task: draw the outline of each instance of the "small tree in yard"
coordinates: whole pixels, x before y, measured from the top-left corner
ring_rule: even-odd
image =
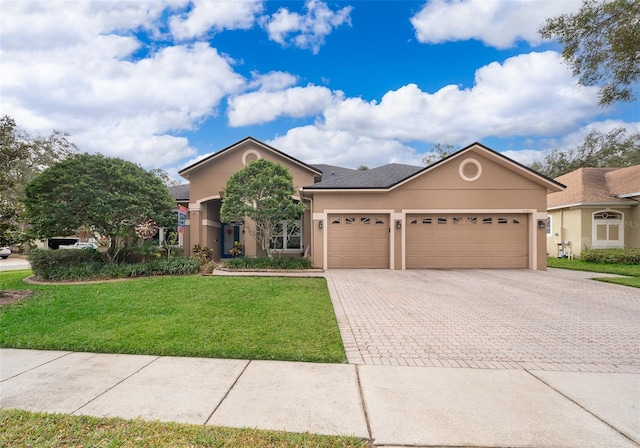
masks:
[[[293,200],[291,196],[297,193],[291,174],[283,166],[264,159],[259,159],[249,164],[241,170],[233,174],[228,181],[224,192],[221,210],[222,221],[230,223],[243,223],[247,232],[252,235],[269,258],[273,258],[271,249],[276,247],[277,239],[283,237],[281,224],[283,220],[293,223],[305,210],[304,204]],[[285,240],[282,247],[286,247]]]
[[[116,260],[122,247],[117,240],[124,235],[133,235],[133,227],[144,220],[152,219],[161,226],[167,224],[175,219],[171,214],[174,202],[166,186],[156,176],[133,163],[120,159],[107,157],[100,155],[80,154],[68,158],[46,169],[25,187],[25,202],[32,231],[37,237],[46,238],[56,236],[74,234],[78,229],[85,227],[101,235],[109,237],[111,244],[107,253],[110,260]]]

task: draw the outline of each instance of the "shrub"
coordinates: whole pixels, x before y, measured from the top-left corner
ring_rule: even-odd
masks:
[[[640,248],[623,248],[621,249],[589,249],[582,252],[581,257],[582,260],[590,262],[620,264],[640,264]]]
[[[196,244],[192,249],[192,254],[191,258],[199,262],[200,265],[203,265],[212,260],[213,250],[207,247]]]
[[[97,265],[104,263],[104,255],[95,250],[88,249],[74,250],[52,250],[34,249],[29,255],[28,259],[36,277],[46,279],[66,279],[67,274],[61,271],[70,269],[74,271],[91,271],[97,269]],[[85,265],[80,269],[78,265]]]
[[[169,260],[155,260],[149,263],[108,263],[102,254],[91,250],[34,250],[29,257],[35,277],[43,280],[62,281],[72,281],[117,278],[127,278],[156,275],[188,275],[197,274],[200,269],[200,262],[187,258],[176,258]]]
[[[225,260],[222,265],[228,269],[285,269],[289,270],[302,269],[310,269],[312,265],[310,259],[304,258],[280,258],[271,260],[267,258],[248,258],[237,258]]]

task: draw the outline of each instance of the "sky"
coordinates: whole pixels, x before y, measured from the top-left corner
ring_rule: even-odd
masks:
[[[374,167],[388,163],[422,164],[422,159],[437,143],[462,148],[477,141],[525,165],[543,158],[551,149],[569,150],[579,145],[588,132],[624,127],[630,132],[640,132],[640,103],[619,103],[606,108],[598,107],[597,88],[579,85],[560,55],[562,48],[555,42],[541,40],[537,32],[547,17],[578,11],[581,0],[441,0],[269,1],[253,0],[0,0],[0,114],[12,116],[20,127],[33,134],[48,134],[53,129],[68,132],[81,151],[123,158],[149,169],[162,168],[178,180],[177,171],[250,135],[308,164],[323,163],[353,168],[363,165]]]

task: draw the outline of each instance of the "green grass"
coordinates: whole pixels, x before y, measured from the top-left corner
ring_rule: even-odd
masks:
[[[210,426],[155,422],[146,422],[138,419],[130,421],[117,418],[96,418],[92,417],[37,413],[13,410],[0,410],[0,447],[24,447],[33,446],[50,448],[83,447],[167,447],[205,447],[246,448],[297,447],[330,448],[344,447],[363,448],[369,446],[366,440],[353,437],[339,437],[249,429],[238,429]]]
[[[548,267],[564,269],[585,271],[597,273],[604,273],[628,276],[625,278],[612,278],[608,277],[600,278],[595,278],[595,280],[623,285],[633,287],[640,288],[640,264],[624,264],[602,263],[589,262],[578,259],[571,260],[563,258],[561,259],[549,257],[547,260]]]
[[[221,358],[281,360],[342,363],[346,360],[325,280],[321,278],[225,277],[192,276],[158,277],[113,282],[77,285],[28,285],[21,281],[29,271],[0,272],[0,289],[30,289],[34,291],[26,300],[0,308],[0,347],[20,348]]]

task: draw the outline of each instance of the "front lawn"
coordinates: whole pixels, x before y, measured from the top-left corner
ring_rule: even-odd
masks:
[[[26,284],[21,281],[29,271],[0,273],[0,290],[32,289],[33,294],[21,302],[0,307],[0,347],[18,348],[221,358],[302,361],[342,363],[346,360],[326,284],[324,278],[223,277],[188,276],[160,277],[81,285],[65,284],[51,286]]]
[[[13,447],[23,446],[28,447],[34,446],[51,448],[82,447],[201,447],[250,448],[292,447],[335,448],[342,447],[365,448],[369,446],[368,441],[353,437],[339,437],[249,429],[237,429],[211,426],[156,422],[147,422],[140,420],[129,421],[118,418],[100,418],[54,414],[35,413],[15,410],[0,410],[0,446]]]
[[[599,273],[606,273],[627,276],[626,278],[613,278],[609,277],[599,278],[595,278],[595,280],[640,288],[640,264],[626,264],[604,263],[590,262],[578,259],[571,260],[564,258],[559,259],[550,257],[547,260],[548,267],[553,268],[585,271]]]

